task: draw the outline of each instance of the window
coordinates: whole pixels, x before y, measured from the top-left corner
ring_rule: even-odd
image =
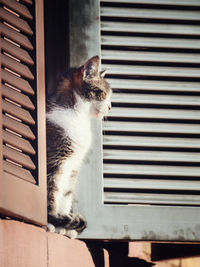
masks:
[[[102,56],[102,68],[108,69],[107,78],[114,91],[112,99],[113,107],[109,114],[107,121],[103,122],[103,127],[100,122],[93,122],[94,141],[93,145],[81,171],[80,180],[80,188],[77,195],[77,208],[86,218],[88,222],[88,228],[82,233],[81,238],[146,240],[169,241],[200,241],[199,211],[200,199],[199,135],[200,131],[199,122],[200,85],[199,80],[199,44],[200,28],[199,24],[200,6],[199,1],[188,2],[184,1],[133,1],[102,0],[99,11],[98,1],[90,5],[85,1],[80,1],[80,8],[74,7],[72,2],[70,8],[70,28],[73,32],[70,36],[70,62],[72,66],[82,64],[88,57],[98,54]],[[101,36],[99,36],[99,13],[101,13]],[[102,131],[104,134],[102,141]]]
[[[1,107],[2,121],[1,150],[1,162],[0,191],[0,206],[1,214],[13,216],[41,225],[45,225],[47,220],[46,187],[46,152],[45,148],[46,144],[45,127],[45,99],[44,70],[43,1],[39,1],[25,0],[20,2],[11,0],[1,0],[0,6],[1,28]]]

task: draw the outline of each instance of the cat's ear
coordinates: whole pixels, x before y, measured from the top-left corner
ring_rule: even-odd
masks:
[[[100,72],[100,77],[104,78],[106,74],[107,70],[104,70]]]
[[[92,79],[96,77],[99,77],[99,69],[100,61],[99,56],[95,56],[91,58],[84,64],[83,80],[84,79]]]

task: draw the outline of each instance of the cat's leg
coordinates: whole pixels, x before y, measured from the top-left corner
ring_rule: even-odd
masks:
[[[59,181],[57,189],[54,193],[54,206],[48,216],[48,222],[55,226],[55,232],[63,234],[68,236],[71,238],[80,233],[86,228],[86,223],[84,219],[81,215],[77,214],[73,214],[71,211],[72,208],[73,194],[76,182],[77,171],[74,170],[73,169],[68,177],[66,177],[67,173],[63,173],[66,174],[59,177]],[[62,185],[65,183],[65,186]],[[76,233],[74,231],[75,229]]]

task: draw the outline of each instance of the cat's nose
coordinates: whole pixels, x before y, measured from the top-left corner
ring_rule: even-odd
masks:
[[[108,110],[111,110],[111,104],[108,105]]]

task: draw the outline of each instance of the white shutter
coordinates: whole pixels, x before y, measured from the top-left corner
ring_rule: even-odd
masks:
[[[86,1],[78,1],[70,0],[70,61],[78,65],[83,64],[86,59],[100,53],[102,60],[102,69],[108,69],[107,78],[113,89],[112,108],[102,126],[98,123],[93,123],[93,142],[92,147],[84,163],[80,174],[79,187],[76,202],[76,209],[87,218],[88,226],[79,238],[94,239],[177,241],[200,241],[200,139],[200,41],[200,1],[170,0],[104,0],[100,1],[101,25],[98,29],[98,1],[94,1],[95,5]],[[97,33],[101,32],[100,41]],[[80,4],[82,9],[76,9]],[[101,44],[101,53],[99,50]]]
[[[177,205],[200,205],[200,152],[199,148],[200,138],[200,42],[200,11],[192,5],[200,6],[200,1],[191,1],[191,7],[183,1],[120,1],[103,1],[101,9],[102,67],[108,70],[107,78],[113,90],[112,103],[113,107],[103,125],[104,137],[104,203],[117,205],[142,204]]]

